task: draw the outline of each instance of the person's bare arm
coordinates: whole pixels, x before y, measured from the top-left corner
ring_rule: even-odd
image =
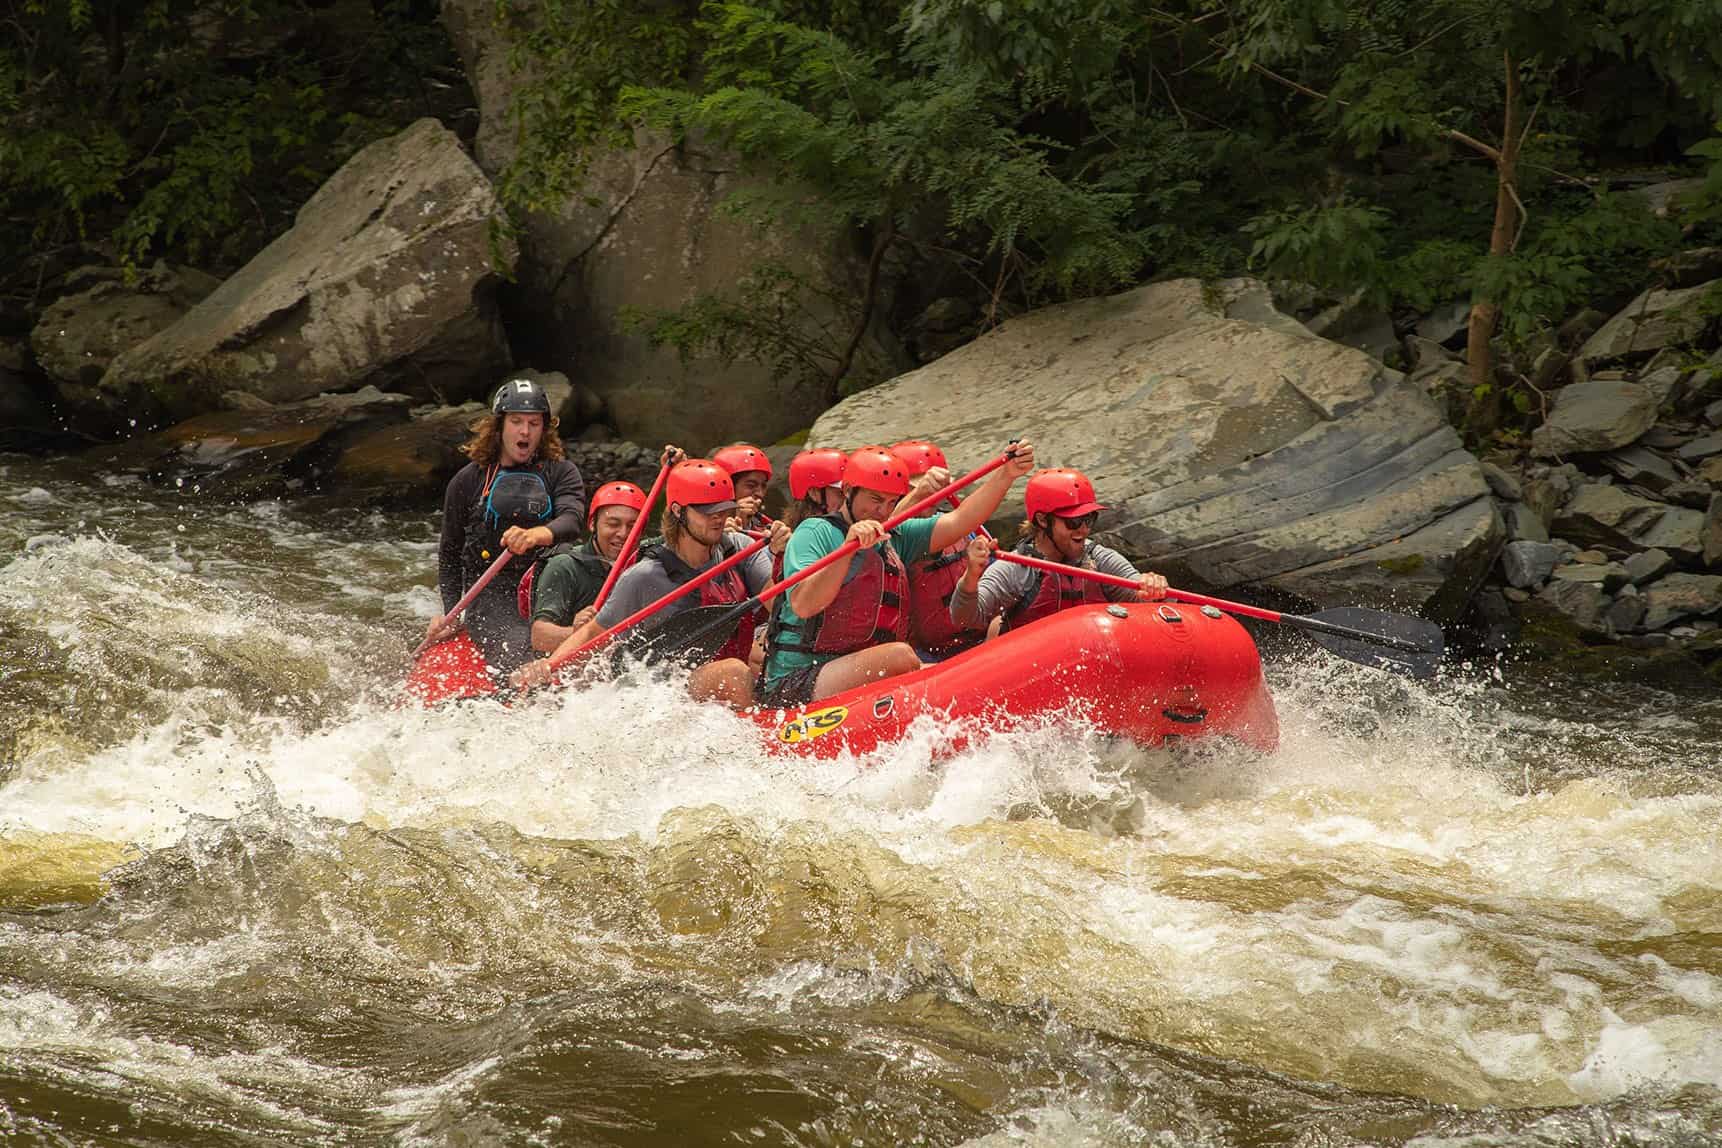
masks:
[[[930,537],[929,553],[937,553],[953,545],[982,525],[995,512],[1014,481],[1034,470],[1034,449],[1031,442],[1025,439],[1010,447],[1012,454],[1007,464],[991,474],[977,490],[957,507],[940,515]]]

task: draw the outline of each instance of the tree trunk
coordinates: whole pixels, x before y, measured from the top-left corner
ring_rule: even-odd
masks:
[[[833,406],[839,401],[841,384],[850,368],[869,327],[876,302],[882,265],[886,253],[897,237],[894,220],[887,214],[876,236],[868,265],[861,310],[846,347],[827,381],[827,406]]]
[[[1497,172],[1497,198],[1490,247],[1491,258],[1499,258],[1510,254],[1516,245],[1520,218],[1519,200],[1516,191],[1516,170],[1520,144],[1520,92],[1515,63],[1510,51],[1504,52],[1505,104],[1502,144],[1495,160]],[[1499,300],[1479,299],[1473,306],[1469,319],[1467,351],[1469,379],[1474,395],[1487,393],[1481,389],[1493,385],[1491,337],[1499,315]]]

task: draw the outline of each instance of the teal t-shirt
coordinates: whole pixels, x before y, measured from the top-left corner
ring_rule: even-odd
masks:
[[[787,578],[836,550],[842,545],[847,531],[822,518],[814,518],[802,522],[795,529],[784,552],[783,579]],[[894,528],[888,541],[880,544],[893,547],[905,565],[926,554],[930,548],[931,535],[939,519],[935,516],[906,521]],[[765,672],[766,682],[774,682],[783,676],[810,665],[818,665],[831,660],[837,655],[775,650],[768,655]],[[780,599],[783,624],[797,628],[801,620],[791,608],[786,594]],[[863,557],[858,551],[851,559],[845,578],[846,583],[858,573]]]

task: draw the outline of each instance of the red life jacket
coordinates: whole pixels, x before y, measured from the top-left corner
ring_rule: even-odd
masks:
[[[836,597],[823,611],[792,626],[785,623],[781,605],[786,596],[780,596],[772,612],[768,635],[768,649],[836,656],[903,639],[908,635],[907,570],[888,540],[880,545],[860,551],[860,569],[843,584]],[[846,533],[850,524],[839,515],[829,515],[822,518]]]
[[[698,606],[732,606],[748,600],[751,595],[737,565],[701,585]],[[714,661],[733,657],[747,662],[752,650],[754,631],[763,620],[765,612],[762,608],[745,614],[739,621],[736,630],[714,656]],[[673,583],[681,585],[701,573],[689,566],[667,544],[640,547],[640,560],[657,560]],[[718,561],[725,560],[737,552],[725,535],[713,549],[713,558]]]
[[[965,570],[966,542],[942,553],[919,558],[908,566],[910,635],[917,647],[928,651],[953,652],[976,643],[985,636],[985,630],[960,627],[951,619],[950,599]]]
[[[1027,593],[1004,614],[1004,628],[1019,627],[1062,610],[1084,604],[1106,601],[1102,586],[1093,581],[1060,574],[1048,574],[1038,569],[1031,569],[1031,579]],[[1026,539],[1016,548],[1020,553],[1040,556],[1032,539]],[[1092,569],[1094,564],[1085,547],[1083,559],[1075,565]]]

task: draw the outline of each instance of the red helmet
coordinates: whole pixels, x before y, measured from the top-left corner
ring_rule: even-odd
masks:
[[[891,446],[891,452],[903,460],[908,467],[911,476],[918,477],[934,467],[948,468],[948,462],[942,450],[935,444],[927,440],[906,440]]]
[[[615,506],[628,507],[644,513],[646,507],[646,493],[634,484],[623,481],[615,481],[601,485],[594,493],[588,507],[587,527],[589,532],[595,520],[597,512],[604,507]]]
[[[882,446],[865,446],[849,454],[843,476],[843,485],[846,490],[865,489],[888,495],[900,496],[908,493],[910,486],[909,468],[900,458]]]
[[[1041,470],[1029,479],[1024,494],[1025,509],[1030,518],[1043,512],[1068,517],[1078,517],[1106,508],[1097,502],[1091,481],[1080,471],[1070,468],[1052,468]]]
[[[768,479],[772,476],[773,471],[770,461],[763,450],[755,446],[743,443],[721,448],[713,454],[711,459],[733,476],[752,471],[759,471],[764,473]]]
[[[729,472],[709,459],[687,459],[677,464],[670,472],[665,487],[667,502],[687,507],[692,506],[707,514],[735,508],[736,504],[733,483]]]
[[[791,461],[788,471],[788,482],[792,497],[798,500],[804,498],[813,490],[842,484],[847,457],[843,451],[833,448],[819,448],[800,452]]]

